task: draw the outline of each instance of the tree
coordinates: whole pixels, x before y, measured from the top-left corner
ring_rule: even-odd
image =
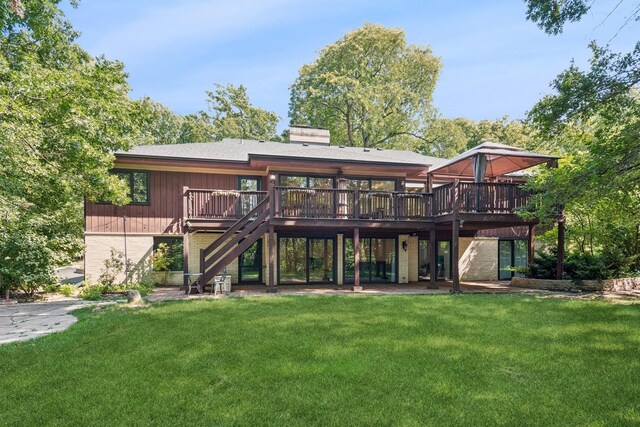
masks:
[[[573,64],[552,82],[553,93],[542,98],[529,112],[528,119],[544,142],[541,146],[563,156],[560,169],[543,171],[533,183],[536,188],[546,190],[537,197],[538,217],[549,218],[553,211],[550,207],[560,204],[566,207],[569,230],[574,230],[576,238],[584,237],[589,244],[578,245],[578,249],[601,251],[616,263],[610,267],[628,271],[640,271],[640,218],[637,214],[640,203],[640,97],[636,86],[640,83],[640,41],[629,53],[615,53],[591,41],[592,58],[586,71]],[[563,2],[530,0],[527,15],[549,34],[560,34],[566,22],[580,20],[594,3],[576,0]],[[640,7],[634,7],[634,11],[625,21],[624,26],[640,13]]]
[[[289,114],[292,124],[301,124],[330,129],[333,140],[345,145],[370,147],[383,145],[410,148],[418,141],[428,142],[423,133],[434,112],[431,105],[432,95],[441,65],[439,59],[432,54],[429,46],[407,45],[404,31],[367,23],[361,28],[347,34],[335,43],[322,49],[315,62],[302,67],[296,80],[291,87]]]
[[[109,172],[113,165],[113,151],[129,147],[138,134],[136,109],[128,97],[129,88],[122,64],[102,57],[93,58],[75,44],[76,34],[59,9],[57,0],[0,2],[0,134],[0,212],[6,215],[5,226],[9,240],[18,235],[33,236],[29,241],[44,245],[53,254],[45,259],[54,264],[76,255],[82,246],[82,198],[112,200],[117,203],[127,202],[125,185]],[[28,271],[27,266],[44,267],[43,259],[27,245],[16,245],[16,250],[22,248],[27,252],[13,254],[25,267],[24,276],[34,277],[33,271]],[[34,263],[25,261],[31,255]],[[13,13],[19,8],[20,14]]]
[[[279,137],[277,133],[277,125],[280,119],[275,113],[261,109],[252,105],[247,94],[246,89],[243,85],[236,87],[231,84],[223,85],[215,84],[215,90],[207,91],[209,111],[213,114],[206,114],[214,130],[214,139],[219,140],[226,138],[235,138],[278,141]]]

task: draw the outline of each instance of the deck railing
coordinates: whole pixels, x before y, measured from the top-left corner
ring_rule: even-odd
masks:
[[[530,201],[531,193],[520,186],[509,183],[459,183],[459,200],[461,212],[494,213],[511,213],[515,210],[524,206]]]
[[[187,193],[187,210],[188,218],[207,219],[238,219],[248,213],[266,197],[267,191],[245,191],[223,190],[189,189]]]
[[[395,192],[325,188],[299,188],[276,186],[274,189],[275,217],[290,218],[383,220],[402,221],[419,221],[452,213],[457,206],[458,212],[500,214],[511,213],[527,204],[530,198],[530,193],[518,184],[504,183],[460,183],[456,186],[452,183],[434,188],[433,193]],[[187,207],[186,216],[191,219],[239,219],[252,209],[266,197],[267,191],[245,191],[188,189],[185,196]]]

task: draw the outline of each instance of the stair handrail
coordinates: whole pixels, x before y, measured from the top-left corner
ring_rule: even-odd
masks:
[[[255,206],[252,210],[237,221],[232,227],[227,230],[217,239],[204,249],[205,257],[207,257],[216,251],[217,247],[221,246],[222,244],[250,221],[252,216],[261,208],[262,208],[264,204],[268,204],[270,198],[267,193],[267,196]]]
[[[218,254],[223,255],[231,249],[236,242],[234,241],[244,238],[248,235],[254,230],[263,222],[268,219],[269,212],[270,211],[266,210],[260,214],[251,224],[246,227],[237,235],[234,234],[233,238],[227,240],[227,242],[219,248],[213,252],[208,253],[203,253],[205,260],[204,264],[201,267],[201,272],[204,273],[214,262],[214,257],[210,255]],[[220,240],[222,237],[216,240],[216,241]]]
[[[269,226],[268,221],[264,221],[259,224],[259,226],[234,248],[218,259],[210,267],[210,268],[203,273],[200,279],[203,286],[205,286],[213,277],[224,269],[230,263],[253,244],[261,236],[266,232]],[[248,238],[252,236],[258,236],[254,239]],[[234,240],[231,241],[235,243]]]

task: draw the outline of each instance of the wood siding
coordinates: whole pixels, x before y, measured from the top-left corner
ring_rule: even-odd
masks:
[[[149,171],[150,177],[150,205],[138,205],[116,206],[109,204],[100,204],[87,202],[85,206],[85,232],[96,232],[119,233],[124,232],[124,220],[122,216],[126,216],[126,232],[131,233],[182,233],[181,219],[182,215],[182,197],[183,185],[192,188],[233,190],[237,188],[238,175],[208,174],[179,172]]]

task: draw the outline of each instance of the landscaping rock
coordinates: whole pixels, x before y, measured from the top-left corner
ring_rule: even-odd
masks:
[[[144,302],[139,291],[137,290],[129,290],[127,295],[128,299],[129,304],[143,304]]]

